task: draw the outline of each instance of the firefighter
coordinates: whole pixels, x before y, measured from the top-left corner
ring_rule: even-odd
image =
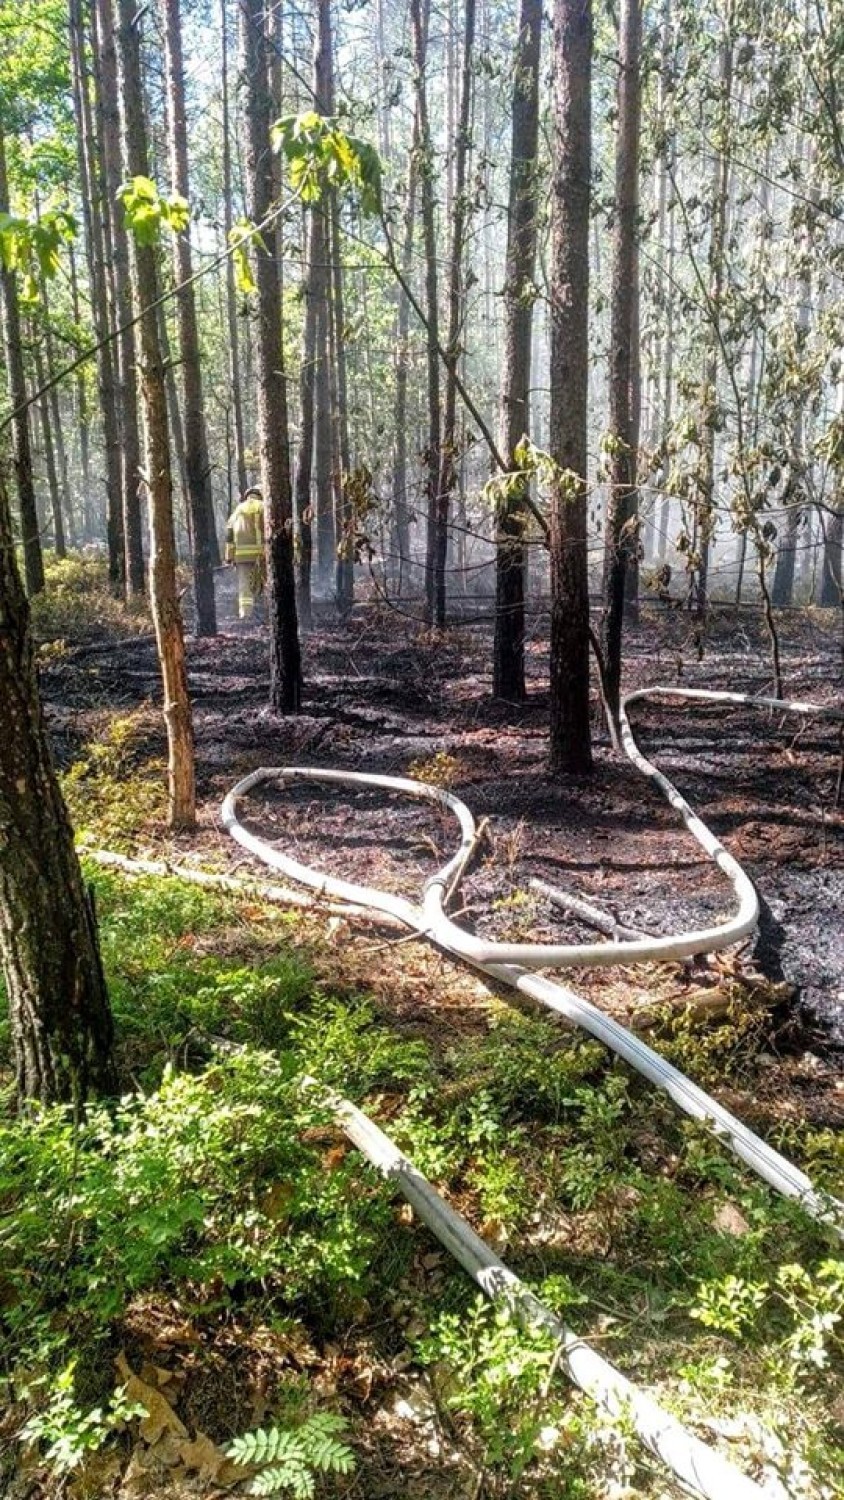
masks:
[[[235,565],[237,574],[239,619],[249,619],[254,614],[256,603],[263,595],[266,576],[264,525],[264,501],[260,490],[252,488],[245,492],[243,498],[229,518],[227,525],[225,561]]]

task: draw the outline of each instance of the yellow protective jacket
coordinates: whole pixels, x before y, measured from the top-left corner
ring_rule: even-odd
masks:
[[[256,496],[251,496],[240,503],[232,513],[227,523],[226,546],[226,562],[254,562],[264,557],[264,507],[263,500]]]

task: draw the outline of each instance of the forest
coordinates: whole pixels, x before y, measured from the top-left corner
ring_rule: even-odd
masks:
[[[844,1500],[844,3],[840,0],[100,0],[0,0],[0,1494],[10,1500],[214,1500],[246,1494],[334,1500]]]

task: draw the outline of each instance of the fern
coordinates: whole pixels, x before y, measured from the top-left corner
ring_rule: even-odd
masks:
[[[227,1450],[228,1456],[240,1464],[247,1464],[260,1470],[250,1484],[250,1492],[257,1496],[273,1496],[287,1490],[297,1500],[310,1500],[315,1492],[315,1475],[320,1474],[349,1475],[356,1465],[353,1451],[338,1438],[348,1425],[342,1416],[329,1412],[316,1412],[295,1428],[256,1429],[234,1440]]]
[[[315,1492],[314,1474],[305,1461],[288,1459],[284,1464],[268,1467],[251,1482],[250,1493],[257,1496],[273,1496],[284,1490],[290,1491],[297,1500],[311,1500]]]

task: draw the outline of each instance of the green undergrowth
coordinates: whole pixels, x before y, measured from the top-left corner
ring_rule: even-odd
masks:
[[[151,717],[156,737],[160,739],[160,716],[147,705],[124,715],[111,716],[100,737],[89,741],[83,752],[60,777],[62,791],[79,844],[103,848],[122,853],[133,853],[151,837],[155,837],[167,818],[166,762],[160,754],[151,754],[149,748]]]
[[[90,867],[117,1027],[122,1099],[92,1107],[81,1125],[54,1109],[0,1125],[0,1359],[18,1426],[59,1474],[99,1445],[119,1443],[130,1414],[115,1394],[114,1358],[152,1304],[189,1323],[198,1343],[238,1334],[248,1345],[296,1325],[317,1349],[367,1347],[382,1373],[367,1398],[334,1389],[353,1453],[366,1454],[366,1428],[389,1394],[389,1380],[428,1382],[464,1466],[482,1475],[485,1495],[577,1500],[613,1494],[665,1495],[665,1479],[621,1423],[612,1426],[567,1385],[549,1339],[518,1331],[505,1313],[488,1305],[343,1139],[302,1077],[311,1075],[363,1104],[556,1312],[750,1473],[780,1472],[796,1500],[825,1500],[840,1493],[844,1264],[822,1232],[753,1178],[701,1128],[683,1122],[664,1100],[589,1040],[501,1003],[460,1036],[397,1025],[387,1006],[343,979],[335,950],[314,947],[297,917],[171,879],[131,879]],[[782,1143],[832,1191],[841,1189],[841,1142],[790,1119]],[[750,1037],[727,1021],[717,1054],[722,1083],[733,1087],[751,1068]],[[283,1414],[282,1383],[266,1391],[267,1429]],[[707,1076],[716,1053],[708,1033],[697,1062]],[[694,1072],[694,1041],[686,1034],[675,1043]],[[278,1450],[304,1453],[304,1427]],[[327,1494],[339,1479],[316,1474]],[[219,1434],[231,1442],[250,1424]]]
[[[31,600],[33,631],[43,653],[53,657],[65,643],[77,645],[90,641],[139,634],[151,628],[148,607],[143,599],[128,605],[113,593],[109,584],[107,559],[100,555],[89,557],[76,552],[61,560],[47,552],[45,556],[45,588]]]

